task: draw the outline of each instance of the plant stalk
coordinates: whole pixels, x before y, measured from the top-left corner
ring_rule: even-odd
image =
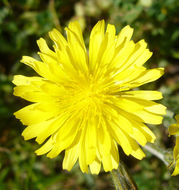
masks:
[[[137,190],[137,187],[135,183],[132,179],[125,166],[123,162],[121,161],[120,161],[118,169],[112,170],[111,173],[112,177],[116,190]]]
[[[155,144],[148,144],[143,147],[145,149],[152,154],[158,158],[167,166],[169,166],[173,160],[173,155],[172,150],[167,150],[161,147],[159,147]]]

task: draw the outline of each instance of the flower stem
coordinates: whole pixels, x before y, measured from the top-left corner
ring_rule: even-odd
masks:
[[[163,161],[163,163],[167,166],[169,166],[173,160],[173,158],[172,151],[170,150],[166,150],[161,147],[159,147],[155,144],[148,144],[143,147],[145,149],[152,154],[158,158],[162,161]]]
[[[167,150],[161,147],[160,146],[159,148],[157,144],[148,144],[143,147],[145,149],[153,155],[155,156],[162,161],[163,161],[163,162],[167,167],[167,169],[171,172],[169,173],[173,173],[174,167],[173,154],[171,149],[167,149]]]
[[[113,181],[115,185],[116,190],[137,190],[137,187],[135,183],[132,179],[127,170],[123,162],[121,161],[120,160],[119,167],[119,168],[115,170],[112,170],[111,173]]]
[[[164,154],[163,154],[157,150],[153,147],[148,145],[147,145],[143,148],[145,149],[152,154],[158,158],[162,161],[163,161],[166,166],[168,166],[169,165],[167,161],[166,162],[165,158]]]

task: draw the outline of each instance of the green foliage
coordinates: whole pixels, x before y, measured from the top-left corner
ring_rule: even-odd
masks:
[[[149,65],[149,67],[165,67],[166,74],[158,81],[144,86],[143,89],[156,89],[162,91],[164,95],[162,103],[168,107],[167,115],[166,115],[162,126],[153,126],[155,133],[159,140],[158,144],[165,148],[173,148],[173,138],[168,138],[168,134],[167,129],[170,124],[175,122],[173,118],[174,114],[179,113],[179,88],[178,81],[179,67],[178,63],[179,55],[179,19],[178,15],[179,5],[179,0],[98,0],[50,0],[46,1],[40,0],[0,0],[0,7],[0,91],[0,175],[0,190],[45,190],[76,189],[80,190],[95,189],[106,190],[114,189],[109,175],[102,172],[99,176],[83,175],[80,171],[77,164],[70,173],[62,170],[61,167],[62,155],[52,161],[44,156],[38,157],[33,153],[37,146],[34,142],[25,142],[20,135],[24,127],[14,118],[13,113],[28,103],[17,98],[12,95],[13,91],[12,78],[14,74],[22,74],[33,75],[32,70],[20,63],[20,60],[23,55],[34,55],[38,51],[36,41],[41,36],[48,40],[47,32],[55,27],[62,30],[69,21],[74,19],[78,19],[84,30],[85,41],[88,45],[90,31],[93,26],[98,20],[103,18],[108,22],[115,24],[118,31],[124,26],[128,24],[135,28],[134,39],[136,41],[143,38],[148,42],[150,50],[154,53]],[[165,166],[156,158],[149,154],[147,158],[140,162],[130,158],[125,162],[129,167],[139,188],[143,190],[156,189],[168,189],[175,190],[179,189],[177,185],[178,177],[171,177],[169,172]]]

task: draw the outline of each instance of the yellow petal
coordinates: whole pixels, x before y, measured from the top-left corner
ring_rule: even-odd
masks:
[[[104,66],[109,66],[112,59],[114,55],[115,49],[115,42],[116,44],[115,37],[115,31],[116,33],[114,25],[107,24],[107,29],[105,35],[101,44],[101,47],[100,47],[98,56],[97,61],[100,65],[100,70],[102,70]]]
[[[90,165],[90,170],[92,174],[94,174],[98,175],[100,171],[101,167],[101,162],[100,161],[96,159],[96,160],[93,161]]]
[[[113,126],[111,123],[111,128],[110,133],[111,131],[112,136],[122,148],[126,155],[127,155],[131,154],[132,150],[132,148],[131,143],[129,139],[131,138],[120,129],[120,128],[113,124]]]
[[[173,171],[172,175],[175,176],[179,174],[179,138],[177,135],[176,140],[176,142],[173,153],[174,157],[175,166],[174,173]]]
[[[79,147],[80,146],[76,145],[71,148],[66,150],[65,152],[65,156],[63,160],[63,169],[65,169],[69,171],[70,171],[76,162],[78,158],[79,155],[78,150],[79,152]]]
[[[112,166],[112,162],[111,155],[109,154],[104,155],[106,156],[102,156],[102,160],[103,166],[105,172],[111,171],[113,167]]]
[[[82,135],[80,140],[79,149],[79,163],[81,171],[85,173],[88,173],[88,164],[86,162],[86,151],[84,151],[85,149],[85,138],[86,128],[85,126],[82,132]]]
[[[111,145],[111,138],[107,127],[104,121],[101,126],[97,128],[98,132],[97,130],[98,136],[98,141],[99,151],[100,155],[108,155],[110,153]]]
[[[111,149],[111,137],[109,133],[106,125],[105,122],[103,122],[101,127],[98,128],[98,148],[101,158],[103,165],[104,170],[106,171],[110,171],[112,168],[112,162],[110,153]]]
[[[35,81],[39,81],[40,82],[44,80],[43,78],[39,77],[28,77],[21,75],[15,75],[12,82],[17,86],[21,86],[22,84],[22,86],[26,85],[30,85],[31,83],[31,82]]]
[[[131,87],[133,88],[144,84],[147,83],[152,82],[156,80],[161,77],[164,73],[164,69],[162,68],[157,68],[155,69],[150,69],[146,71],[143,72],[140,77],[139,77],[131,83]]]
[[[59,94],[64,94],[64,96],[66,92],[63,86],[62,85],[58,85],[55,83],[49,82],[51,81],[47,81],[43,83],[40,87],[43,92],[53,97],[57,97],[59,101],[60,97],[59,99]]]
[[[23,56],[21,60],[21,62],[29,66],[35,70],[39,75],[45,78],[51,78],[47,65],[45,63],[38,61],[35,59],[31,57],[27,56]]]
[[[111,121],[113,121],[116,126],[120,127],[122,129],[128,133],[132,133],[133,129],[132,129],[133,126],[132,125],[129,119],[128,119],[129,117],[126,117],[126,115],[124,111],[118,108],[116,108],[114,107],[112,110],[112,106],[108,108],[108,112],[106,112],[106,115],[108,115],[108,114],[112,116]],[[105,107],[105,110],[107,111],[107,107]],[[110,125],[110,121],[108,122],[108,125]],[[117,100],[118,102],[120,102],[120,100]],[[109,108],[111,108],[110,110]],[[114,110],[113,110],[114,109]],[[127,126],[127,127],[126,127]]]
[[[174,155],[174,159],[177,160],[178,160],[179,154],[179,136],[176,137],[176,142],[173,153]]]
[[[143,105],[139,104],[135,101],[130,100],[130,98],[124,98],[121,97],[117,98],[113,100],[115,105],[124,110],[126,110],[130,112],[134,112],[142,110],[144,107]]]
[[[82,31],[80,25],[77,21],[72,21],[74,22],[70,22],[68,28],[75,33],[75,34],[78,38],[80,42],[80,43],[85,51],[85,49],[86,49],[83,38]]]
[[[116,42],[117,46],[121,44],[124,40],[127,42],[131,39],[133,33],[133,29],[128,25],[124,27],[120,32],[117,37],[117,44]]]
[[[154,91],[144,90],[146,91],[142,90],[137,90],[139,91],[132,91],[124,92],[123,91],[122,96],[127,97],[131,97],[147,100],[158,100],[162,98],[162,93],[158,91]]]
[[[129,135],[131,136],[131,137],[137,141],[140,145],[145,146],[145,145],[147,142],[147,140],[145,136],[142,132],[143,131],[139,131],[141,130],[135,127],[133,129],[133,133]]]
[[[69,28],[66,28],[67,33],[67,37],[69,46],[67,47],[69,47],[70,55],[72,59],[72,62],[75,66],[77,70],[80,70],[84,72],[87,72],[88,68],[87,63],[87,58],[86,49],[84,45],[81,41],[81,40],[77,34]]]
[[[34,152],[38,155],[42,155],[45,154],[50,151],[53,147],[54,143],[52,137],[51,138],[50,137],[44,145],[41,146],[43,147],[41,147]]]
[[[90,124],[90,120],[89,118],[89,123],[87,127],[85,138],[85,145],[86,149],[87,161],[86,159],[87,164],[90,164],[95,160],[96,156],[97,139],[96,125],[95,125],[96,123],[91,122]]]
[[[36,124],[30,125],[27,127],[25,129],[22,134],[22,135],[26,141],[27,140],[28,140],[37,136],[43,132],[53,121],[54,120],[47,120],[49,121],[44,121]]]
[[[137,111],[136,112],[141,110],[143,109],[149,112],[150,112],[161,115],[165,115],[166,113],[166,107],[161,104],[159,104],[149,100],[139,99],[138,98],[126,97],[125,100],[126,101],[130,102],[126,105],[129,105],[130,109],[129,108],[129,112],[133,112]],[[133,110],[132,104],[133,102],[133,104],[136,108],[136,110]]]
[[[40,144],[48,137],[53,134],[61,128],[69,118],[69,115],[64,113],[53,119],[53,121],[49,123],[49,125],[45,128],[43,132],[42,132],[37,136],[36,141]]]
[[[37,40],[37,43],[41,52],[53,57],[56,58],[56,56],[55,52],[54,52],[51,50],[49,48],[46,42],[43,38],[39,38],[41,39]]]
[[[114,40],[115,38],[116,30],[114,25],[108,24],[107,26],[106,33],[108,33],[109,39],[110,40]]]
[[[44,93],[38,89],[37,88],[37,87],[31,85],[25,86],[18,86],[14,88],[14,90],[13,94],[31,102],[44,102],[52,100],[52,99],[49,95]]]
[[[49,34],[50,38],[54,41],[57,46],[62,52],[63,49],[64,51],[67,45],[67,42],[65,38],[63,36],[57,29],[53,29],[53,30],[49,32]]]
[[[142,119],[144,123],[155,124],[161,124],[163,119],[163,117],[149,112],[147,111],[139,111],[132,113]]]
[[[91,70],[93,70],[94,66],[95,66],[99,50],[100,47],[104,36],[104,30],[105,24],[104,20],[102,20],[98,22],[93,28],[90,35],[89,50],[89,65]]]
[[[117,143],[114,141],[112,142],[111,151],[111,156],[112,164],[112,168],[117,169],[119,164],[119,155]]]
[[[64,150],[70,147],[74,141],[76,136],[77,136],[78,130],[78,125],[77,121],[72,118],[71,118],[57,131],[56,136],[56,142],[53,148],[47,155],[47,157],[53,158],[57,156],[59,154]]]
[[[120,47],[119,48],[119,49],[116,54],[114,59],[113,60],[113,65],[117,67],[119,69],[117,70],[123,71],[125,68],[125,63],[130,56],[133,51],[135,47],[135,43],[132,41],[129,42],[125,44],[127,45]]]
[[[134,65],[138,66],[142,66],[152,55],[152,51],[151,53],[148,49],[144,49],[146,50],[137,58],[133,64]]]
[[[42,122],[43,121],[47,120],[56,115],[54,112],[49,110],[48,112],[42,111],[44,110],[39,109],[39,103],[35,103],[25,107],[14,113],[15,117],[21,120],[21,122],[25,125],[30,125]]]
[[[138,149],[132,151],[131,155],[140,160],[142,160],[145,156],[144,152],[142,151],[140,147],[136,148]]]
[[[141,136],[145,136],[146,140],[149,142],[154,143],[154,142],[156,138],[156,137],[152,131],[144,124],[142,123],[136,122],[133,127],[140,131],[143,135]],[[139,141],[143,141],[143,143],[141,142],[139,143],[142,145],[146,143],[144,138],[144,141],[143,138],[139,139],[141,138],[136,138],[136,141],[140,142]]]
[[[120,68],[122,70],[129,68],[131,65],[136,65],[135,62],[138,58],[144,51],[147,45],[145,41],[143,40],[142,40],[137,43],[135,45],[131,52],[131,53],[132,54],[128,53],[128,59],[125,60],[125,63],[124,61]]]
[[[179,159],[176,163],[174,171],[172,174],[172,176],[175,176],[179,174]]]

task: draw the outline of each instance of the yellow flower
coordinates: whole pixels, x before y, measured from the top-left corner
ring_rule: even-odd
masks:
[[[179,114],[175,116],[177,122],[176,124],[172,124],[169,128],[169,131],[170,135],[177,135],[176,139],[176,143],[174,149],[173,154],[175,166],[175,170],[174,171],[172,174],[174,176],[178,175],[179,173]]]
[[[26,141],[34,137],[39,144],[45,143],[36,151],[37,155],[47,154],[48,157],[53,158],[57,156],[65,149],[65,156],[63,162],[63,169],[71,170],[78,159],[82,172],[88,172],[88,166],[93,174],[98,174],[102,163],[105,171],[109,171],[118,167],[119,159],[117,144],[121,146],[126,155],[131,155],[138,159],[142,159],[145,155],[139,145],[143,146],[148,142],[154,142],[155,136],[151,131],[144,123],[155,124],[160,124],[162,121],[162,115],[165,114],[165,107],[151,100],[157,100],[162,98],[162,94],[156,91],[130,90],[142,85],[156,80],[164,73],[163,68],[147,69],[142,65],[151,57],[152,53],[147,49],[147,45],[144,40],[134,43],[131,39],[133,29],[128,26],[124,27],[119,34],[116,35],[115,26],[108,24],[105,32],[105,22],[102,20],[95,25],[90,35],[89,52],[87,50],[84,43],[80,27],[77,22],[71,22],[66,30],[67,34],[67,40],[63,37],[61,33],[55,29],[48,33],[54,44],[53,51],[48,47],[44,39],[40,38],[37,42],[40,49],[39,55],[42,61],[38,61],[31,57],[24,56],[21,61],[35,70],[41,76],[35,77],[27,77],[20,75],[15,76],[13,82],[16,86],[13,94],[34,103],[14,113],[16,118],[20,119],[23,124],[28,126],[22,133]]]

